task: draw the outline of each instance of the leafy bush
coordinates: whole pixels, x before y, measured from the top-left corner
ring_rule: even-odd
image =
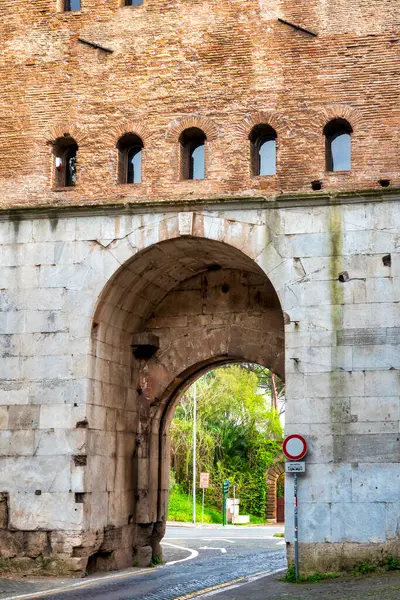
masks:
[[[370,563],[360,562],[352,572],[352,574],[357,576],[364,575],[371,573],[375,571],[377,567],[377,565],[373,563]]]
[[[387,558],[386,566],[387,570],[400,570],[400,563],[398,559],[390,555]]]

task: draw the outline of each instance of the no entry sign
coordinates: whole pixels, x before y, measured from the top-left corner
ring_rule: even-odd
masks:
[[[295,561],[295,577],[297,582],[299,575],[299,538],[298,497],[298,473],[305,472],[305,462],[299,462],[307,454],[307,444],[304,438],[298,434],[294,434],[286,437],[283,443],[283,453],[288,460],[294,462],[285,462],[285,473],[293,473],[294,508],[294,539]]]
[[[283,452],[286,458],[292,461],[298,461],[302,459],[306,455],[307,451],[307,444],[305,440],[302,436],[297,434],[293,434],[285,438],[283,445]]]

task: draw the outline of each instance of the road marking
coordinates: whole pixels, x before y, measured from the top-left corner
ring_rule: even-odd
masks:
[[[207,547],[200,547],[199,550],[220,550],[222,554],[227,553],[227,550],[225,548],[221,548],[209,547],[205,546]]]
[[[277,574],[286,571],[286,567],[272,571],[268,571],[257,573],[251,576],[246,576],[221,584],[209,587],[199,591],[175,598],[174,600],[191,600],[195,598],[203,598],[221,593],[225,591],[239,587],[255,581],[259,579]]]
[[[232,544],[236,543],[235,541],[224,538],[201,538],[202,541],[212,541],[217,539],[221,541],[225,541]]]
[[[97,577],[69,584],[63,587],[56,588],[15,596],[6,597],[1,600],[28,600],[38,598],[44,598],[50,594],[57,595],[79,589],[84,589],[101,584],[106,581],[133,578],[148,573],[153,569],[146,568],[132,572],[132,571]],[[213,595],[219,591],[224,591],[229,587],[234,588],[255,580],[254,577],[260,578],[287,570],[285,569],[280,569],[275,571],[259,573],[251,577],[242,577],[227,583],[207,588],[191,594],[174,599],[175,600],[189,600],[192,598],[201,597],[207,595]],[[159,569],[195,558],[199,553],[195,550],[165,542],[161,543],[167,545],[188,551],[191,556],[175,561],[171,561],[155,568]],[[269,537],[267,538],[264,537],[260,538],[236,538],[239,539],[274,539]],[[186,538],[171,538],[174,539],[188,539]],[[227,549],[215,548],[222,551]],[[191,538],[198,540],[200,538]],[[214,538],[217,540],[222,538]]]
[[[149,573],[150,569],[142,569],[139,571],[116,574],[94,578],[83,582],[76,582],[63,587],[50,589],[39,592],[3,598],[3,600],[25,600],[45,597],[51,594],[59,594],[71,591],[75,589],[81,589],[89,587],[95,584],[101,584],[106,581],[118,579],[123,579]],[[162,542],[163,545],[167,545],[179,549],[184,550],[190,553],[188,557],[175,561],[171,561],[159,567],[160,568],[165,567],[196,558],[199,554],[198,551],[173,544]]]
[[[161,542],[162,545],[164,545],[183,550],[187,551],[191,554],[188,557],[174,561],[167,562],[165,566],[170,566],[178,563],[183,562],[194,559],[195,558],[199,555],[198,551],[188,548],[169,543],[165,542]]]
[[[72,591],[75,589],[81,589],[90,587],[96,584],[100,584],[107,580],[124,579],[131,578],[148,573],[151,569],[147,568],[134,572],[122,573],[99,577],[93,578],[89,580],[85,580],[84,582],[77,582],[69,584],[63,587],[50,589],[28,594],[3,598],[2,600],[21,600],[45,597],[51,594],[59,594]]]
[[[63,587],[50,589],[28,594],[3,598],[3,600],[25,600],[45,597],[51,594],[59,594],[79,589],[90,587],[96,584],[101,584],[106,581],[134,577],[150,572],[152,569],[141,569],[141,570],[133,572],[115,574],[106,576],[98,577],[80,582],[71,583]],[[199,554],[198,551],[173,544],[162,542],[162,544],[166,545],[187,551],[191,554],[187,557],[176,561],[171,561],[163,565],[159,565],[158,569],[196,558]]]
[[[284,541],[280,541],[275,545],[285,545],[286,542]]]
[[[263,536],[259,537],[253,536],[232,536],[232,539],[239,540],[272,540],[277,539],[272,535],[267,536]],[[183,537],[167,537],[163,539],[170,540],[196,540],[200,541],[205,538],[197,536],[187,536]],[[219,537],[214,537],[210,538],[207,538],[207,540],[219,540],[224,539]]]

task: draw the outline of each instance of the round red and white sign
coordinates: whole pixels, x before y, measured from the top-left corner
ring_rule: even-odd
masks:
[[[285,438],[283,445],[283,452],[287,459],[293,461],[297,461],[302,459],[306,455],[307,451],[307,444],[305,440],[302,436],[297,434],[293,434]]]

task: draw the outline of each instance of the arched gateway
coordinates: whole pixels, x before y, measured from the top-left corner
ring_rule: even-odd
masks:
[[[103,290],[93,319],[89,399],[95,411],[106,415],[105,426],[95,432],[88,446],[88,467],[92,472],[89,490],[90,500],[85,507],[92,527],[99,531],[105,530],[105,542],[100,537],[91,561],[98,568],[108,562],[110,567],[148,564],[161,554],[160,542],[164,533],[168,504],[170,450],[168,435],[169,426],[181,394],[197,376],[211,367],[233,362],[253,362],[265,365],[284,376],[284,320],[278,297],[270,281],[259,265],[243,251],[226,242],[238,242],[240,237],[229,239],[229,232],[223,242],[196,235],[185,235],[156,243],[138,253],[122,265]],[[91,461],[102,468],[90,468]],[[239,223],[235,234],[241,234]]]

